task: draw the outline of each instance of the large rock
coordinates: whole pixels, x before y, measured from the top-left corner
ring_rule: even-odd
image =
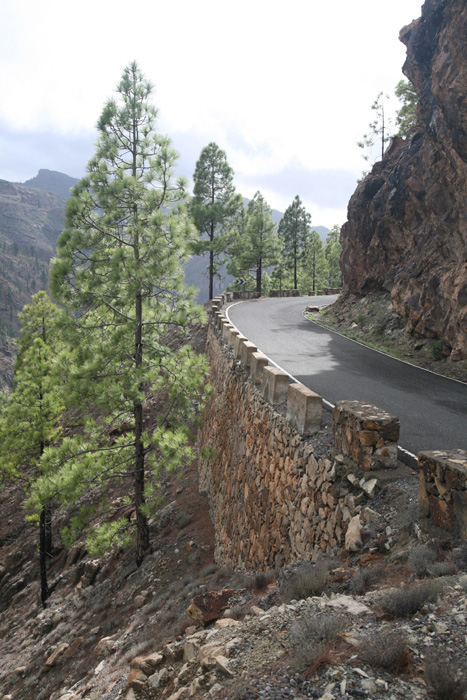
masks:
[[[186,612],[196,622],[203,627],[210,622],[221,617],[223,611],[227,606],[228,601],[233,595],[235,591],[228,589],[220,591],[213,591],[200,594],[195,596]]]
[[[399,37],[407,47],[407,58],[403,71],[414,84],[419,100],[417,110],[418,125],[406,139],[394,138],[381,162],[376,163],[371,173],[361,181],[349,203],[348,220],[340,232],[343,251],[341,262],[345,290],[362,296],[373,291],[389,291],[395,310],[403,319],[409,331],[417,337],[446,338],[452,346],[451,360],[467,357],[467,219],[464,212],[467,195],[467,56],[465,49],[467,30],[467,6],[464,0],[426,0],[422,10],[422,17],[403,29]]]

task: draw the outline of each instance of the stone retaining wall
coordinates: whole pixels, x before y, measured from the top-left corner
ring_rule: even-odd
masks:
[[[467,540],[467,452],[463,450],[450,450],[448,451],[428,451],[420,452],[418,456],[419,468],[419,505],[423,515],[432,519],[435,524],[447,530],[457,528],[461,539]]]
[[[263,398],[261,391],[249,378],[249,373],[235,357],[233,349],[221,339],[220,331],[211,327],[208,334],[207,354],[211,367],[210,381],[215,391],[207,407],[203,426],[200,432],[200,488],[208,493],[212,518],[216,535],[215,556],[218,563],[250,569],[273,567],[299,559],[316,557],[320,553],[336,553],[344,547],[352,549],[364,523],[364,506],[375,480],[351,477],[345,458],[315,457],[312,442],[303,439],[291,423]],[[355,538],[350,538],[348,530],[352,520]]]
[[[204,424],[199,436],[200,447],[208,448],[200,460],[200,485],[208,492],[211,514],[216,534],[216,559],[219,563],[251,569],[272,567],[299,559],[316,557],[320,553],[337,553],[343,548],[353,551],[361,546],[360,534],[371,511],[364,506],[368,498],[372,498],[377,480],[374,470],[391,469],[397,465],[399,419],[374,406],[356,401],[338,401],[333,411],[333,448],[318,458],[310,438],[321,428],[321,397],[299,384],[292,384],[284,372],[268,365],[268,359],[224,317],[220,307],[230,299],[223,295],[213,301],[207,348],[214,394],[207,407]],[[419,501],[422,513],[446,529],[457,529],[462,539],[467,539],[467,451],[452,450],[448,452],[419,453],[420,479]]]

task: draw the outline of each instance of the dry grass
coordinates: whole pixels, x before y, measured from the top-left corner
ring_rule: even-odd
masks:
[[[373,587],[383,576],[385,569],[384,565],[380,563],[365,567],[360,567],[357,572],[349,582],[348,584],[348,588],[351,593],[358,595],[362,595]]]
[[[281,586],[281,591],[282,597],[287,603],[291,600],[299,600],[314,596],[320,596],[324,591],[328,584],[328,578],[329,566],[325,561],[321,561],[315,564],[308,563],[302,566],[287,579]]]
[[[465,659],[456,663],[441,650],[437,648],[426,653],[425,658],[425,679],[431,696],[437,700],[464,700],[467,696],[467,675],[461,666]]]
[[[396,673],[407,671],[411,663],[411,654],[405,636],[400,632],[396,631],[380,630],[363,640],[360,648],[359,655],[363,661],[373,667],[382,669]]]
[[[270,571],[258,572],[249,576],[246,582],[246,587],[251,590],[261,591],[266,589],[268,586],[276,580],[277,576],[276,572],[272,570],[268,570]]]
[[[416,545],[411,551],[408,558],[408,564],[411,571],[419,578],[428,576],[435,561],[436,555],[435,551],[428,545]]]
[[[291,628],[291,638],[293,658],[297,666],[302,669],[306,669],[310,672],[314,672],[322,666],[331,662],[334,648],[339,637],[345,630],[348,625],[345,616],[338,614],[324,613],[316,615],[307,615],[298,620]]]
[[[434,602],[439,596],[442,590],[441,585],[436,581],[428,581],[421,583],[403,587],[385,594],[379,602],[379,606],[390,618],[406,618],[411,617],[417,612],[426,604],[430,602]]]

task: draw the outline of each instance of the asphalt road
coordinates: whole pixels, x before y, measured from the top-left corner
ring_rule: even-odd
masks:
[[[254,300],[233,305],[228,310],[229,319],[242,333],[276,364],[293,377],[319,394],[328,402],[334,404],[337,400],[350,399],[371,403],[398,417],[401,423],[400,446],[413,455],[423,450],[467,449],[467,385],[412,366],[366,347],[309,321],[302,315],[307,305],[325,305],[333,302],[337,297],[293,298]]]

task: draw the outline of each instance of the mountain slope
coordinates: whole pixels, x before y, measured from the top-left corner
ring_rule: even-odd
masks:
[[[70,196],[70,189],[79,182],[79,180],[62,173],[45,169],[40,169],[37,175],[33,178],[24,182],[24,186],[36,188],[58,194],[66,199]]]
[[[400,38],[407,47],[407,59],[403,70],[413,84],[418,95],[417,124],[406,140],[395,138],[382,159],[359,185],[349,203],[348,220],[340,233],[343,250],[341,263],[346,291],[359,295],[384,291],[390,294],[393,306],[404,321],[409,332],[420,338],[446,339],[452,349],[451,360],[467,358],[467,222],[465,211],[467,192],[467,114],[465,107],[467,96],[467,54],[465,50],[465,37],[467,33],[467,7],[464,0],[426,0],[422,10],[422,17],[403,29]]]

